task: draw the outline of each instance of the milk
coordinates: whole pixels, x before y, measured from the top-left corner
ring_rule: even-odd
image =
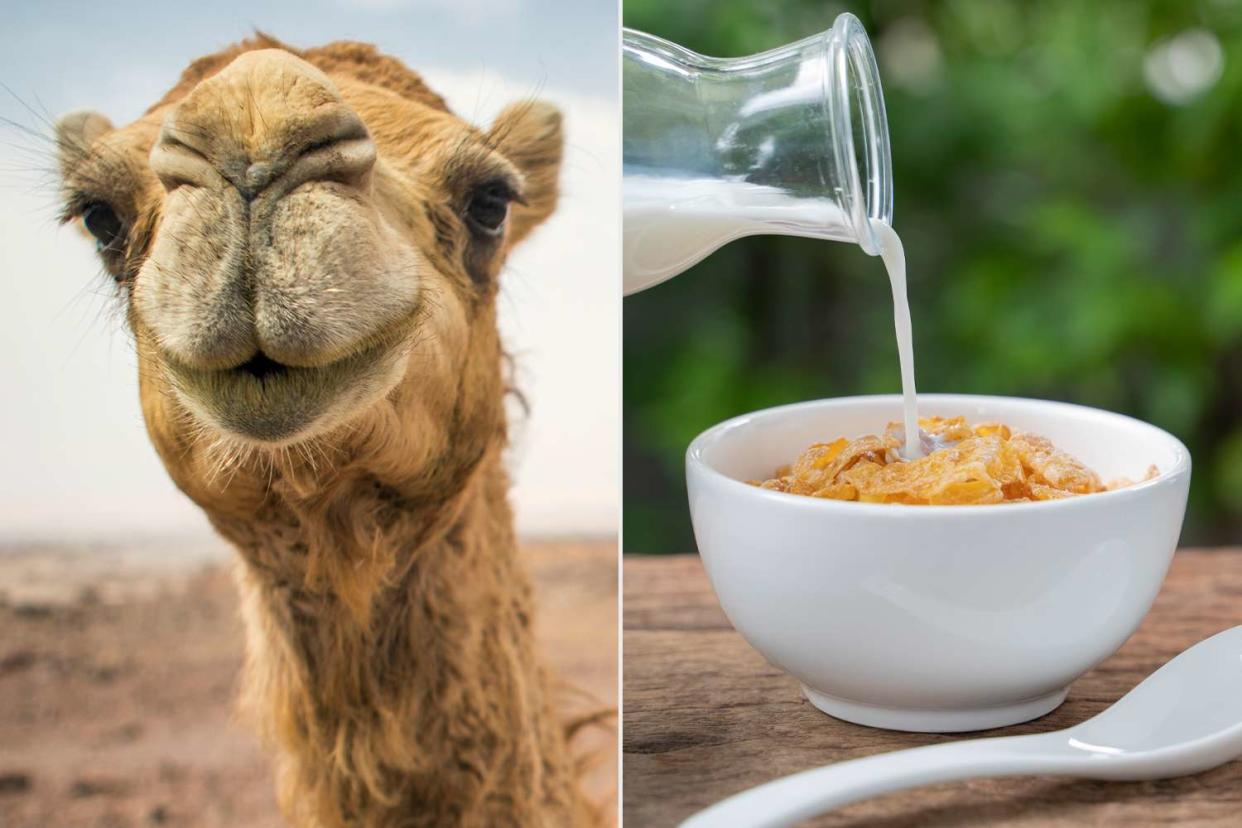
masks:
[[[880,256],[885,266],[890,283],[894,309],[894,321],[898,350],[903,396],[903,412],[904,448],[901,453],[904,459],[911,460],[925,456],[918,427],[917,399],[914,368],[912,324],[907,295],[906,270],[904,251],[900,238],[894,229],[885,223],[872,219],[870,224],[880,244]]]
[[[740,181],[709,178],[675,178],[628,173],[624,178],[623,241],[624,294],[629,295],[668,279],[696,263],[727,242],[747,235],[772,234],[806,236],[852,242],[854,235],[843,212],[832,200],[794,197],[777,188]]]
[[[841,208],[829,199],[797,198],[777,188],[740,181],[706,178],[649,176],[630,173],[624,177],[624,292],[628,295],[671,278],[731,240],[749,235],[771,233],[857,242],[852,226]],[[925,455],[918,426],[911,317],[907,297],[905,255],[899,236],[888,224],[872,219],[871,223],[890,282],[903,393],[904,459],[916,459]]]

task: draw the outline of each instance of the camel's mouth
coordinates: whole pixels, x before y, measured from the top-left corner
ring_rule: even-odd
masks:
[[[282,375],[287,372],[290,367],[274,360],[260,350],[253,358],[233,369],[249,375],[262,382],[269,378]]]
[[[309,367],[282,364],[260,351],[243,363],[227,369],[211,370],[189,367],[166,353],[163,359],[178,397],[204,423],[248,442],[272,446],[288,445],[338,425],[388,392],[400,380],[407,336],[386,336],[328,365]]]

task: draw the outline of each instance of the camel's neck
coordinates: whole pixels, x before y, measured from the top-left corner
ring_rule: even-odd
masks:
[[[569,824],[582,806],[561,727],[550,710],[547,688],[533,650],[531,592],[514,544],[504,476],[497,456],[488,455],[459,490],[437,498],[407,499],[367,475],[332,487],[333,500],[310,503],[280,496],[277,485],[254,521],[216,523],[241,551],[240,580],[249,635],[245,700],[281,751],[285,810],[297,825]]]

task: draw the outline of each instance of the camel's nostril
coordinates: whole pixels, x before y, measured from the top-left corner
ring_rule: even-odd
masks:
[[[356,184],[364,180],[376,160],[376,147],[359,121],[355,128],[343,135],[339,134],[310,144],[302,150],[290,173],[290,178],[298,183],[309,180],[328,180]]]
[[[235,369],[260,380],[283,373],[287,370],[287,366],[273,360],[261,351],[249,360]]]

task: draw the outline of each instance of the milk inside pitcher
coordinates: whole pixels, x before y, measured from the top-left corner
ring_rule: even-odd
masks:
[[[734,238],[767,233],[803,236],[855,243],[872,256],[880,251],[871,219],[891,224],[893,207],[889,138],[879,75],[871,45],[859,20],[846,12],[826,32],[758,55],[728,59],[703,56],[648,34],[626,29],[623,39],[624,291],[628,295],[671,278]]]

